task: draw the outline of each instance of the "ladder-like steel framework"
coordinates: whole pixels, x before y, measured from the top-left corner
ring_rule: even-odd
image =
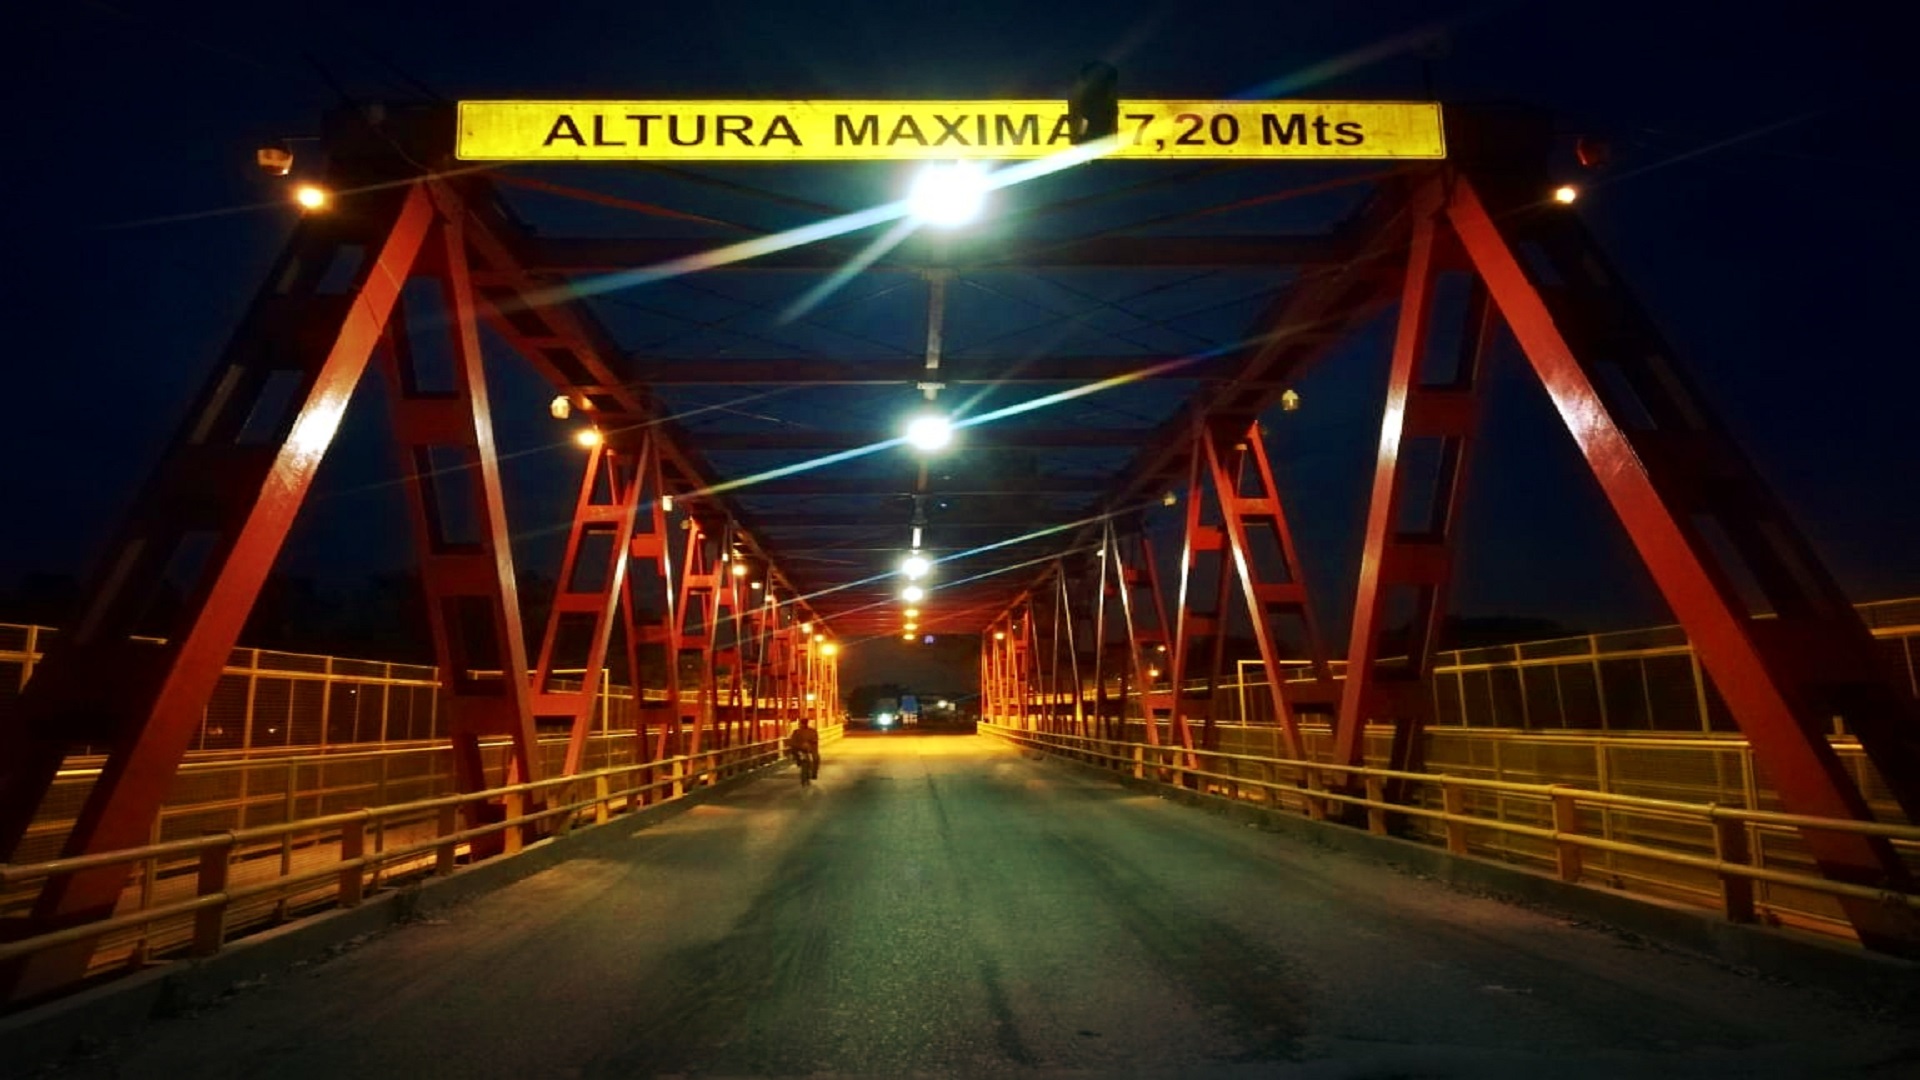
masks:
[[[1178,364],[1201,382],[1174,415],[1152,432],[988,427],[969,434],[978,454],[1135,447],[1076,528],[984,547],[1012,566],[1045,562],[1022,589],[976,586],[981,652],[982,712],[1005,722],[1113,739],[1137,722],[1148,744],[1173,746],[1176,780],[1214,740],[1211,704],[1240,626],[1269,677],[1266,707],[1298,757],[1297,714],[1318,711],[1333,720],[1335,761],[1360,763],[1368,724],[1392,726],[1391,765],[1418,769],[1428,675],[1451,581],[1483,368],[1498,334],[1510,334],[1790,812],[1867,819],[1868,803],[1825,739],[1832,717],[1844,719],[1906,816],[1920,821],[1920,717],[1880,665],[1869,632],[1574,215],[1544,203],[1546,154],[1536,126],[1509,116],[1460,112],[1449,121],[1450,162],[1397,169],[1331,237],[1163,239],[1008,245],[992,264],[1310,265],[1273,298],[1245,349]],[[536,237],[512,219],[484,177],[432,175],[415,162],[445,160],[444,114],[338,117],[329,136],[340,211],[303,220],[89,583],[79,618],[50,648],[15,714],[0,725],[0,852],[17,846],[64,756],[83,746],[106,750],[108,763],[65,844],[74,857],[141,844],[365,369],[377,360],[393,387],[393,417],[461,789],[484,790],[481,740],[507,740],[507,780],[580,769],[620,628],[637,760],[653,761],[770,734],[794,717],[832,717],[839,690],[826,620],[873,606],[859,581],[832,584],[837,609],[817,608],[784,569],[767,530],[828,551],[859,551],[858,539],[802,540],[808,529],[864,526],[819,513],[756,521],[721,494],[705,454],[857,446],[844,431],[692,436],[664,414],[650,387],[690,375],[627,357],[554,275],[685,255],[668,243],[579,244]],[[1299,558],[1288,523],[1314,508],[1287,503],[1260,421],[1288,385],[1389,309],[1397,320],[1344,670],[1334,670],[1314,610],[1339,601]],[[552,613],[531,663],[523,639],[480,343],[483,328],[533,365],[603,436],[586,460]],[[109,864],[54,879],[17,935],[82,925],[112,912],[129,867]],[[1805,840],[1826,875],[1867,886],[1910,890],[1909,874],[1884,839],[1809,830]],[[0,995],[21,998],[73,979],[92,946],[82,939],[1,972]],[[1846,913],[1869,947],[1913,955],[1920,932],[1905,909],[1847,900]],[[1184,491],[1184,528],[1170,610],[1142,510]],[[727,378],[857,381],[850,365],[745,361]],[[1006,469],[971,478],[988,498],[1038,497],[1050,478]],[[1449,280],[1466,284],[1468,319],[1451,339],[1433,326],[1434,295]],[[165,582],[182,597],[158,647],[131,641]],[[764,496],[843,495],[861,482],[789,476],[766,483]],[[1022,368],[1030,378],[1099,377],[1122,362],[1072,357]],[[537,741],[543,723],[569,735],[563,761],[544,761]],[[1016,508],[943,527],[997,529],[1022,523]],[[731,568],[749,563],[763,587],[755,597]],[[928,485],[924,471],[913,493],[916,528]],[[814,266],[790,252],[769,265]]]

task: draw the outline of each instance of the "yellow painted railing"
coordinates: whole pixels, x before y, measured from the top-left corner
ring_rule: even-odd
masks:
[[[1045,733],[983,722],[979,729],[1022,746],[1122,771],[1137,778],[1326,819],[1332,807],[1349,806],[1364,811],[1370,833],[1386,835],[1391,814],[1426,824],[1412,837],[1441,845],[1454,855],[1481,855],[1514,862],[1516,854],[1544,857],[1556,877],[1714,904],[1732,921],[1784,921],[1849,936],[1845,922],[1774,899],[1760,901],[1755,888],[1759,883],[1828,898],[1849,897],[1920,908],[1920,894],[1896,892],[1827,879],[1815,871],[1760,865],[1754,857],[1754,834],[1787,834],[1809,829],[1885,837],[1910,860],[1920,853],[1920,826],[1833,819],[1588,790],[1561,784],[1527,783],[1433,773],[1421,773]],[[1640,873],[1592,872],[1585,855],[1589,852],[1628,858]],[[1664,830],[1643,828],[1624,837],[1605,822],[1621,817],[1682,827]],[[1386,787],[1394,781],[1412,786],[1413,794],[1405,804],[1386,801]],[[1485,809],[1496,802],[1504,808],[1501,816],[1490,816]],[[1513,813],[1515,802],[1532,806],[1532,814]]]
[[[134,934],[143,942],[135,960],[185,944],[198,956],[219,950],[237,925],[285,918],[290,905],[306,910],[327,906],[355,906],[382,883],[420,873],[447,876],[476,840],[499,835],[504,854],[514,854],[548,822],[556,835],[565,835],[584,814],[595,825],[650,803],[671,800],[703,786],[779,762],[783,754],[783,740],[774,739],[646,762],[635,762],[545,780],[356,809],[76,857],[0,866],[0,889],[16,890],[94,867],[145,865],[185,884],[178,897],[130,896],[110,918],[0,945],[0,962],[78,942]],[[506,809],[503,820],[459,828],[459,807],[496,800]],[[304,856],[290,863],[264,864],[255,853],[298,848]],[[822,728],[823,742],[840,738],[843,727]],[[113,965],[97,957],[94,970]]]

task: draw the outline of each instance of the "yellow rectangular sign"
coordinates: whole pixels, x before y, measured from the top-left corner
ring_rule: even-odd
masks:
[[[798,161],[1016,159],[1043,157],[1071,146],[1065,105],[1060,100],[998,101],[460,101],[456,153],[462,161],[537,160]],[[1167,159],[1438,159],[1446,156],[1439,104],[1406,102],[1122,100],[1116,157]]]

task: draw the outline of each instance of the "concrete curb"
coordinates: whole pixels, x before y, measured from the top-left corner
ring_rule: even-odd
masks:
[[[1023,754],[1072,765],[1135,790],[1150,793],[1329,850],[1383,863],[1465,890],[1525,906],[1546,909],[1732,967],[1749,974],[1820,988],[1880,1009],[1912,1015],[1920,1013],[1920,964],[1861,950],[1808,933],[1729,922],[1712,912],[1592,885],[1570,883],[1483,858],[1451,855],[1439,848],[1401,838],[1376,836],[1359,829],[1120,775],[1105,767],[1020,747]]]
[[[360,906],[312,915],[233,941],[212,957],[177,960],[0,1018],[0,1076],[30,1075],[77,1051],[127,1035],[152,1018],[169,1016],[212,1005],[238,991],[280,975],[292,967],[336,955],[372,935],[501,888],[569,860],[612,851],[638,828],[649,828],[786,764],[782,759],[672,800],[611,818],[605,826],[579,826],[567,834],[544,839],[514,856],[475,863],[443,878],[430,878],[372,894]]]

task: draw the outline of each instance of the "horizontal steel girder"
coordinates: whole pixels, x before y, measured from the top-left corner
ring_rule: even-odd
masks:
[[[1107,482],[1106,477],[997,474],[989,470],[970,469],[948,478],[935,475],[929,479],[926,494],[957,497],[1001,497],[1011,495],[1059,494],[1083,493]],[[849,497],[908,498],[921,493],[915,490],[912,476],[860,478],[801,475],[759,482],[738,491],[738,495],[745,498],[776,497]]]
[[[989,241],[958,245],[943,262],[881,260],[864,272],[920,273],[930,270],[1044,269],[1049,268],[1277,268],[1339,264],[1353,254],[1353,244],[1344,236],[1195,236],[1179,237],[1109,236],[1067,240],[1041,238]],[[519,261],[528,271],[567,274],[610,273],[696,259],[732,245],[733,241],[716,239],[526,237],[520,244]],[[820,245],[804,245],[724,265],[702,267],[703,274],[719,271],[787,271],[832,272],[847,263],[848,252]]]
[[[923,357],[857,360],[802,358],[632,358],[626,366],[636,384],[655,386],[694,385],[914,385],[928,378]],[[1089,383],[1119,378],[1218,380],[1230,377],[1242,362],[1238,356],[1228,355],[1191,357],[1113,356],[1010,358],[942,358],[938,378],[942,383],[999,385],[1053,382]]]
[[[952,452],[1010,449],[1098,449],[1138,447],[1150,433],[1139,429],[1028,429],[986,425],[958,430]],[[898,438],[892,432],[790,431],[750,433],[685,430],[684,437],[693,446],[704,453],[776,450],[836,451],[858,449]],[[912,453],[903,445],[900,453]]]
[[[1087,514],[1073,511],[1057,511],[1044,515],[1032,512],[998,511],[988,508],[976,508],[961,516],[950,517],[932,516],[924,523],[927,531],[959,529],[974,530],[991,529],[1011,533],[1048,528],[1062,523],[1082,521]],[[756,525],[762,532],[837,529],[867,529],[892,526],[911,527],[904,515],[894,516],[881,509],[871,512],[799,512],[756,515]]]

